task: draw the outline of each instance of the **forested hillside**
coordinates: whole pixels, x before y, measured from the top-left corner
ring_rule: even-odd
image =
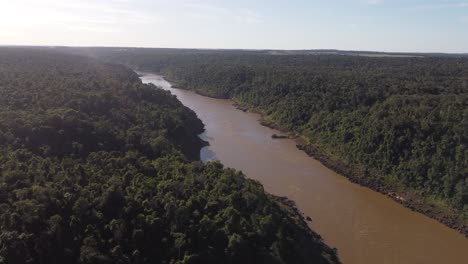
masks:
[[[345,174],[354,181],[386,193],[398,192],[400,202],[434,217],[447,224],[468,234],[468,147],[468,58],[423,57],[419,58],[386,58],[355,56],[317,55],[266,55],[262,52],[165,50],[153,49],[87,49],[86,53],[106,60],[123,63],[138,69],[161,72],[180,87],[194,89],[201,94],[222,98],[232,98],[238,103],[264,114],[264,123],[291,131],[301,136],[305,142],[301,148],[318,157],[328,165]]]
[[[259,183],[247,179],[240,173],[216,163],[204,164],[196,160],[202,143],[197,136],[203,129],[203,125],[194,112],[185,107],[171,94],[153,86],[142,84],[137,75],[126,67],[105,64],[89,58],[22,48],[0,48],[0,263],[243,263],[337,263],[335,253],[322,243],[319,236],[311,231],[294,211],[266,193]]]

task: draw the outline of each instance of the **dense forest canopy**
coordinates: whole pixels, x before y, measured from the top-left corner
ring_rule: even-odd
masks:
[[[317,234],[313,233],[294,211],[266,193],[259,183],[245,178],[240,172],[225,168],[219,163],[203,163],[196,161],[202,144],[197,136],[203,129],[203,125],[194,112],[184,106],[171,94],[152,85],[142,84],[137,75],[126,67],[102,63],[90,58],[62,54],[52,51],[21,48],[0,48],[0,263],[337,263],[335,253],[323,244]]]
[[[262,112],[266,122],[298,133],[314,148],[326,154],[329,158],[350,167],[361,175],[358,181],[394,190],[415,193],[442,210],[455,210],[457,217],[466,225],[468,218],[468,70],[468,58],[430,57],[389,57],[348,56],[315,54],[272,55],[259,51],[223,51],[144,49],[86,49],[79,52],[110,61],[122,63],[138,69],[160,72],[181,87],[194,89],[201,94],[222,98],[232,98],[238,103]]]

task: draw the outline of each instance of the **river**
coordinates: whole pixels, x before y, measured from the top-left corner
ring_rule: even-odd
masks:
[[[340,259],[346,264],[393,264],[468,263],[468,239],[457,232],[421,214],[413,212],[381,194],[352,183],[342,176],[337,174],[296,148],[294,140],[285,139],[272,139],[270,135],[281,132],[259,125],[260,116],[253,113],[246,113],[235,108],[231,101],[204,97],[190,91],[174,88],[159,75],[144,73],[141,79],[145,83],[152,83],[176,95],[181,102],[195,112],[205,125],[206,132],[199,136],[211,144],[200,151],[202,160],[219,160],[225,165],[242,171],[250,178],[257,180],[263,184],[267,192],[294,200],[301,211],[313,219],[309,226],[321,235],[329,246],[337,248]]]

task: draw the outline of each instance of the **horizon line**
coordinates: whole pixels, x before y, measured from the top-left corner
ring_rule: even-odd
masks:
[[[35,45],[13,44],[0,44],[0,47],[31,47],[54,48],[121,48],[144,49],[162,49],[185,50],[210,50],[217,51],[215,50],[223,51],[221,50],[230,51],[284,51],[288,52],[313,51],[330,51],[353,52],[383,53],[388,54],[435,54],[458,55],[468,55],[468,52],[454,52],[432,51],[390,51],[368,50],[339,49],[333,48],[325,48],[285,49],[263,48],[209,48],[167,47],[141,46],[122,46],[100,45]]]

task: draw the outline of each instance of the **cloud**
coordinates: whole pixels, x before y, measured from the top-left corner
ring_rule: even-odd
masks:
[[[264,21],[263,20],[260,15],[256,12],[252,10],[248,9],[240,9],[232,15],[234,16],[233,17],[239,22],[251,24],[256,23],[261,23]]]
[[[419,5],[412,7],[415,9],[419,9],[434,10],[452,8],[463,8],[468,7],[468,2],[455,2],[441,1],[442,3],[427,4]]]
[[[99,33],[114,33],[119,31],[113,28],[104,27],[88,26],[72,26],[74,25],[66,27],[66,29],[69,31],[81,31],[79,32],[85,31]]]
[[[263,19],[261,15],[253,10],[246,8],[228,8],[205,4],[199,3],[190,3],[184,5],[189,11],[189,16],[195,19],[205,20],[220,21],[233,21],[238,23],[253,24],[258,23],[262,23]]]
[[[367,4],[372,5],[377,5],[383,3],[383,0],[367,0]]]
[[[2,10],[0,10],[0,23],[8,25],[11,27],[20,26],[24,28],[36,28],[44,26],[69,30],[81,30],[101,32],[115,32],[117,28],[139,25],[143,24],[158,23],[164,20],[161,16],[145,13],[145,11],[136,9],[132,6],[134,0],[84,0],[80,1],[66,0],[25,0],[21,1],[9,1],[2,5]]]
[[[355,31],[359,30],[359,25],[355,23],[348,23],[350,24],[346,24],[347,28],[348,28],[353,31]]]

